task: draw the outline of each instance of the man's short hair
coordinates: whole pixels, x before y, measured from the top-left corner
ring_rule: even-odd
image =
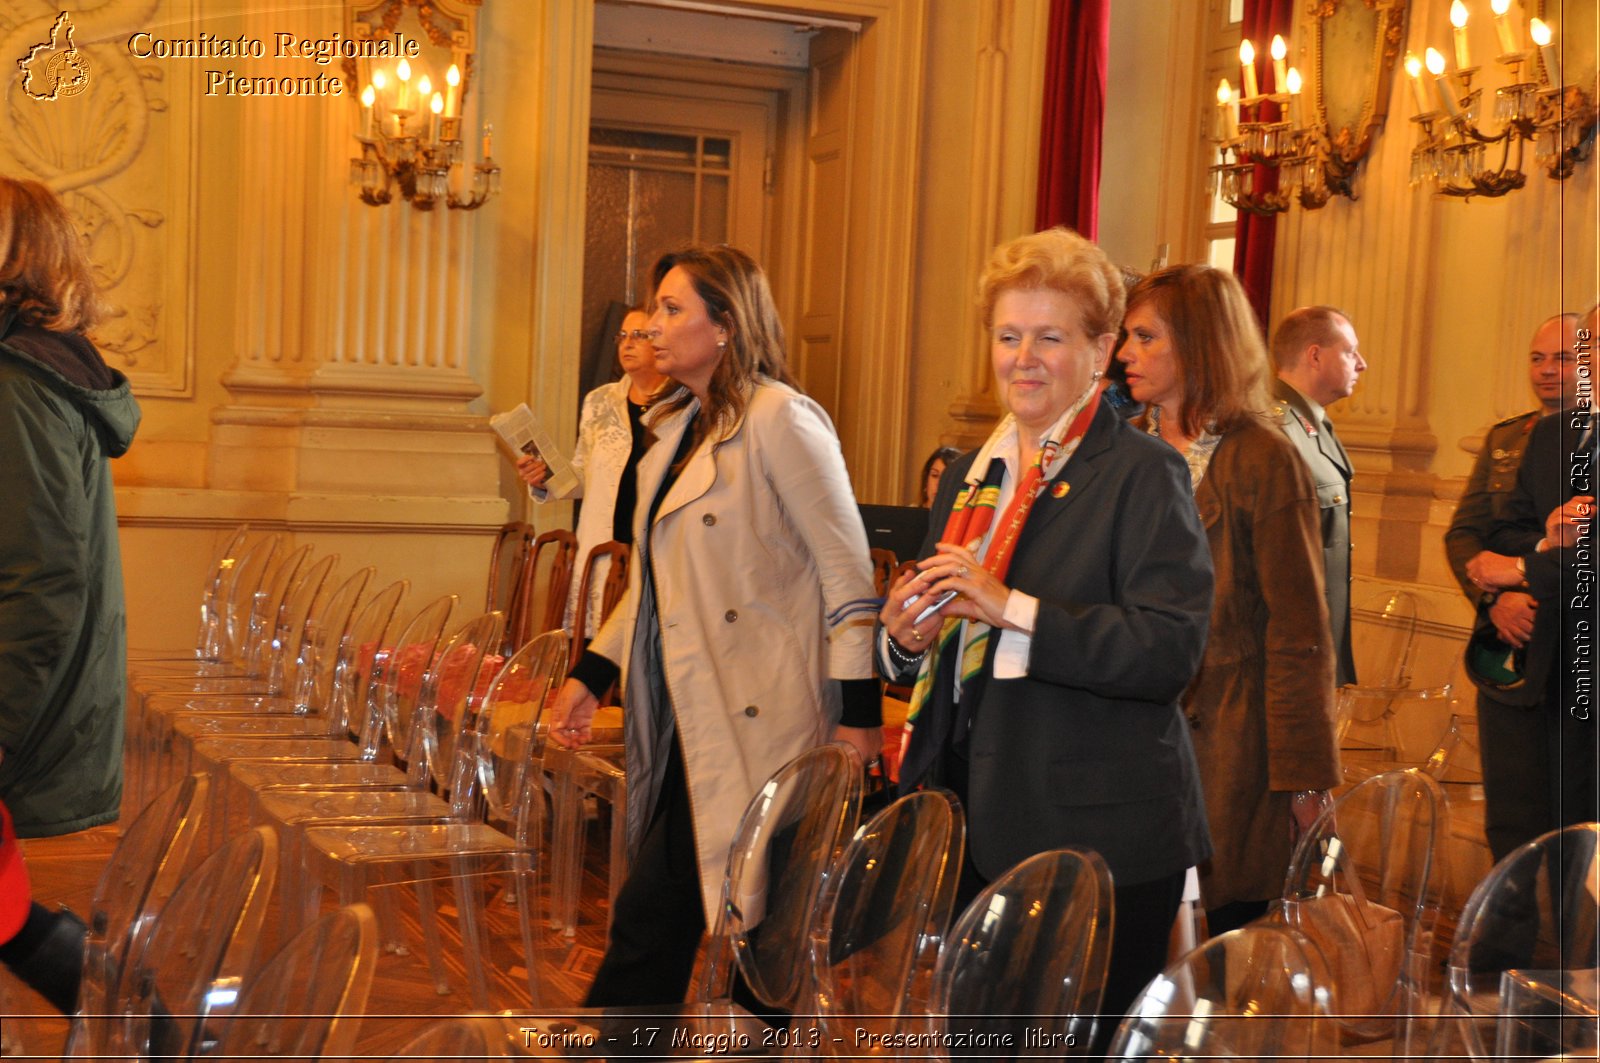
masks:
[[[1338,308],[1325,305],[1299,307],[1285,316],[1274,330],[1270,343],[1270,349],[1276,369],[1280,371],[1294,368],[1298,364],[1301,354],[1311,345],[1331,345],[1339,338],[1338,327],[1340,323],[1349,321],[1348,315]]]

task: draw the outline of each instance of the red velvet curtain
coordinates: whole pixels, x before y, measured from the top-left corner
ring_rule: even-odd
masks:
[[[1237,220],[1234,268],[1264,329],[1270,331],[1270,297],[1275,248],[1276,217],[1257,215],[1241,211]],[[1279,91],[1272,83],[1272,66],[1268,49],[1273,35],[1280,34],[1289,41],[1292,27],[1294,0],[1245,0],[1241,35],[1255,45],[1257,78],[1262,92]],[[1274,168],[1259,166],[1254,169],[1253,181],[1256,192],[1275,191],[1279,175]],[[1276,117],[1278,107],[1270,103],[1261,105],[1264,119]],[[1228,78],[1237,86],[1242,74]]]
[[[1041,229],[1062,223],[1092,240],[1096,239],[1098,198],[1101,164],[1106,80],[1109,46],[1109,0],[1050,0],[1036,215],[1036,226]]]

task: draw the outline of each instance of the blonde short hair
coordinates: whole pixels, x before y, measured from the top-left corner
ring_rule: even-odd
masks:
[[[1121,271],[1093,242],[1062,226],[1007,240],[992,251],[978,284],[984,327],[992,326],[994,307],[1002,291],[1013,289],[1046,289],[1058,291],[1073,299],[1081,309],[1085,331],[1091,336],[1117,333],[1123,315],[1125,292]]]

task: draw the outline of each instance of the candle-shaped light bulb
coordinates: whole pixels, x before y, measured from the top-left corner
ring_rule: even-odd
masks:
[[[1287,47],[1285,40],[1281,35],[1274,35],[1269,48],[1269,52],[1273,63],[1274,79],[1274,92],[1280,92],[1286,91],[1287,81],[1286,67]]]
[[[1529,36],[1533,43],[1539,47],[1547,73],[1550,87],[1560,89],[1563,84],[1563,79],[1559,53],[1554,45],[1554,35],[1549,26],[1542,19],[1534,18],[1529,21]]]
[[[369,84],[363,90],[360,97],[363,110],[363,135],[370,139],[373,135],[373,109],[376,98],[376,92],[373,85]]]
[[[1302,99],[1303,79],[1296,67],[1288,67],[1285,79],[1286,90],[1290,94],[1289,113],[1291,125],[1297,129],[1303,127],[1302,112]]]
[[[385,73],[382,69],[373,70],[372,77],[372,86],[375,90],[380,91],[384,90],[387,86],[387,77]]]
[[[1454,48],[1458,70],[1464,70],[1471,67],[1470,53],[1467,37],[1468,10],[1463,0],[1452,0],[1450,11],[1450,20],[1453,27]]]
[[[1225,143],[1233,140],[1237,134],[1237,118],[1234,102],[1235,98],[1231,85],[1224,77],[1219,84],[1216,95],[1220,118],[1219,127],[1219,139]]]
[[[396,76],[399,82],[398,89],[397,110],[409,110],[409,100],[411,69],[408,59],[402,58],[396,66]]]
[[[1258,95],[1258,83],[1254,64],[1256,57],[1254,46],[1247,37],[1242,41],[1239,50],[1239,55],[1243,76],[1243,95],[1245,99],[1251,99]]]
[[[1491,0],[1491,9],[1494,16],[1496,30],[1502,55],[1510,55],[1519,53],[1519,44],[1514,27],[1508,14],[1513,0]]]
[[[444,100],[442,94],[435,92],[431,96],[430,109],[431,113],[430,126],[430,140],[436,143],[439,139],[440,117],[444,109]]]
[[[1415,53],[1408,52],[1404,61],[1405,69],[1410,77],[1417,109],[1419,114],[1427,114],[1433,109],[1429,104],[1425,87],[1422,81],[1423,62]]]
[[[1443,54],[1430,46],[1425,52],[1425,63],[1429,73],[1435,77],[1437,93],[1445,110],[1453,117],[1459,115],[1459,108],[1445,71],[1445,62]]]
[[[433,86],[429,77],[425,74],[420,77],[417,88],[420,100],[427,101],[431,96],[433,92]]]
[[[399,81],[404,82],[409,82],[411,75],[411,67],[407,58],[401,58],[396,67],[396,75]]]
[[[445,106],[446,117],[457,117],[458,92],[461,80],[460,68],[452,62],[447,71],[445,77],[447,88]]]

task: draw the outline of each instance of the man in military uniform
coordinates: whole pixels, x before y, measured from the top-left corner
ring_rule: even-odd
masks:
[[[1494,552],[1487,547],[1498,521],[1504,518],[1507,499],[1515,487],[1524,452],[1537,423],[1573,402],[1577,378],[1574,348],[1577,332],[1577,314],[1560,314],[1544,320],[1533,334],[1529,348],[1529,377],[1539,408],[1498,422],[1489,428],[1444,540],[1450,566],[1464,593],[1505,645],[1519,651],[1527,645],[1534,631],[1537,608],[1524,583],[1520,557]],[[1546,772],[1532,770],[1547,759],[1544,729],[1532,725],[1529,706],[1510,703],[1514,695],[1483,689],[1480,681],[1478,708],[1480,747],[1485,784],[1487,841],[1496,860],[1546,829],[1548,797]],[[1542,691],[1530,690],[1525,693],[1537,701]]]
[[[1271,348],[1278,375],[1274,383],[1275,413],[1284,432],[1310,470],[1317,492],[1324,552],[1326,601],[1336,652],[1336,682],[1341,685],[1356,682],[1351,640],[1350,585],[1351,566],[1350,505],[1351,462],[1324,407],[1350,395],[1367,364],[1359,351],[1359,340],[1346,314],[1330,306],[1308,306],[1294,310],[1281,321],[1272,335]]]

